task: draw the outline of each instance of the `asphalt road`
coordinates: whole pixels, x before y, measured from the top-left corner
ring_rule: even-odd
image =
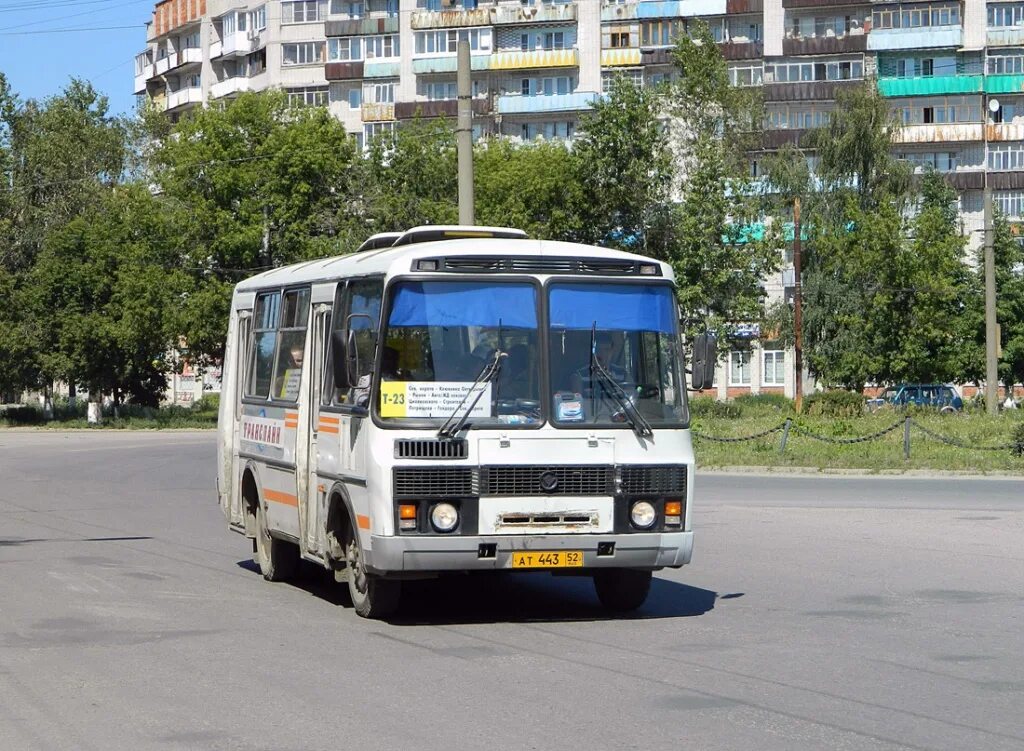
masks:
[[[599,609],[588,580],[548,577],[460,577],[409,586],[403,616],[390,623],[358,619],[336,586],[315,575],[296,585],[267,583],[253,570],[247,541],[228,531],[213,495],[214,443],[210,433],[0,433],[0,749],[102,751],[165,749],[737,749],[1024,749],[1024,480],[801,478],[711,475],[699,477],[694,517],[698,538],[693,565],[658,574],[651,598],[637,618],[612,620]]]

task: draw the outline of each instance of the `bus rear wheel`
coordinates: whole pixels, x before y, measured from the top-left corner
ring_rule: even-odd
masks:
[[[627,612],[635,610],[644,604],[650,590],[653,572],[633,569],[603,569],[595,572],[593,579],[598,598],[604,607],[614,612]]]
[[[258,565],[264,578],[269,581],[286,581],[294,577],[300,561],[299,546],[274,538],[270,534],[265,511],[262,504],[257,501],[255,505],[256,524],[254,562]]]
[[[394,613],[399,606],[401,594],[401,581],[389,580],[365,571],[364,558],[357,536],[349,525],[345,532],[345,556],[348,573],[347,581],[350,598],[357,614],[363,618],[378,619],[383,618]]]

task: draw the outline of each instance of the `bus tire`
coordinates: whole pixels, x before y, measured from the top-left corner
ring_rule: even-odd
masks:
[[[346,566],[348,571],[347,582],[349,594],[355,610],[358,615],[365,618],[378,619],[386,617],[394,613],[399,606],[401,594],[401,582],[397,580],[390,580],[370,573],[365,570],[363,553],[356,534],[353,529],[353,525],[349,524],[344,529]]]
[[[270,534],[265,511],[262,504],[257,501],[255,510],[256,524],[254,562],[258,565],[264,578],[269,581],[286,581],[292,579],[296,574],[300,560],[300,554],[298,546],[288,542],[274,538]]]
[[[602,605],[609,610],[617,612],[626,612],[635,610],[644,604],[650,590],[653,572],[633,569],[603,569],[595,572],[593,577],[596,593]]]

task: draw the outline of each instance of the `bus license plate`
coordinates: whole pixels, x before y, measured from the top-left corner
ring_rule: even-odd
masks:
[[[583,567],[583,551],[569,551],[513,551],[511,558],[511,568],[550,568]]]

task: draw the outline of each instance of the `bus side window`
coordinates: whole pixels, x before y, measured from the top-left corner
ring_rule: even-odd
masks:
[[[277,352],[277,358],[272,399],[294,402],[298,397],[303,365],[306,334],[310,304],[310,288],[285,291]]]
[[[280,292],[263,293],[257,297],[252,326],[253,332],[249,339],[253,350],[248,354],[249,372],[246,381],[245,396],[267,399],[270,394],[281,296]]]
[[[326,353],[323,386],[321,397],[322,405],[341,404],[339,396],[336,392],[334,385],[333,360],[336,355],[334,351],[332,332],[336,330],[340,331],[344,330],[346,282],[341,281],[338,285],[332,312],[328,317],[326,328],[327,341],[324,348]]]
[[[372,373],[375,359],[377,334],[379,329],[381,302],[383,291],[383,279],[358,279],[348,283],[344,301],[344,316],[335,316],[334,326],[336,330],[345,330],[346,326],[354,333],[355,343],[359,356],[360,371],[358,377],[368,376]],[[357,384],[348,389],[335,389],[335,404],[365,406],[368,395],[368,386]],[[334,311],[339,309],[338,305],[341,301],[340,294]]]

